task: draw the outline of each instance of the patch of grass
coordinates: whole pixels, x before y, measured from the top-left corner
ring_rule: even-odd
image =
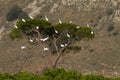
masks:
[[[73,70],[67,71],[63,69],[57,69],[59,68],[55,69],[48,69],[44,71],[43,75],[36,75],[31,73],[21,72],[13,75],[9,74],[5,74],[4,72],[4,74],[0,74],[0,80],[120,80],[120,78],[107,78],[103,76],[99,75],[87,74],[89,75],[81,75],[81,74],[76,72],[76,71]]]
[[[72,50],[77,50],[75,51],[81,50],[81,46],[71,46],[67,47],[67,49]]]

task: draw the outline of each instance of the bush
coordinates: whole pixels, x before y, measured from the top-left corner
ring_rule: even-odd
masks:
[[[28,14],[26,12],[22,11],[23,12],[19,13],[18,18],[20,20],[24,18],[25,19],[29,18],[28,17]]]
[[[88,75],[83,76],[82,75],[81,80],[105,80],[108,79],[102,76],[94,75],[90,74]]]
[[[70,46],[68,47],[67,48],[67,49],[71,50],[75,50],[78,51],[76,50],[81,50],[81,46]]]
[[[22,72],[19,73],[14,75],[14,76],[16,79],[17,80],[37,80],[38,76],[34,74],[30,73]]]
[[[113,36],[117,36],[119,33],[120,32],[116,31],[112,33]]]
[[[8,11],[8,12],[6,16],[6,20],[9,21],[15,20],[19,18],[19,19],[24,18],[28,18],[28,17],[27,13],[22,10],[19,6],[15,5]]]
[[[113,14],[114,10],[115,9],[109,8],[106,10],[106,14],[110,16],[111,15]]]
[[[112,24],[111,23],[108,27],[107,31],[110,32],[114,30],[114,25]]]
[[[107,78],[99,75],[95,75],[91,74],[85,75],[84,76],[79,73],[77,73],[77,72],[73,70],[67,71],[63,69],[57,69],[59,68],[55,69],[49,69],[44,72],[43,75],[38,75],[40,76],[30,73],[22,72],[12,75],[4,73],[5,74],[0,74],[0,80],[120,80],[119,76],[118,78]]]
[[[17,38],[20,38],[22,35],[21,30],[14,28],[9,35],[9,37],[13,40]]]
[[[7,73],[2,73],[4,74],[0,74],[0,80],[15,80],[15,77],[14,76]]]

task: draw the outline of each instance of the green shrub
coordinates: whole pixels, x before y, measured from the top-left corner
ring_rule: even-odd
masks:
[[[94,75],[90,74],[88,75],[83,76],[82,75],[81,80],[106,80],[108,79],[102,76]]]
[[[22,72],[19,73],[14,75],[14,76],[16,79],[17,80],[37,80],[38,76],[34,74],[30,73]]]
[[[94,37],[94,34],[91,34],[92,29],[88,27],[81,27],[76,31],[76,35],[80,37],[78,38],[82,38],[80,39],[85,38],[89,38],[90,39]]]
[[[20,38],[22,35],[21,30],[14,28],[9,35],[9,37],[13,40],[17,38]]]
[[[2,73],[4,74],[0,74],[0,80],[15,80],[15,77],[7,73]]]
[[[22,11],[23,12],[19,13],[18,18],[20,20],[24,18],[24,19],[28,19],[28,14],[26,12]]]
[[[28,17],[27,13],[22,10],[19,6],[15,5],[8,11],[8,12],[6,16],[6,20],[9,21],[15,20],[19,18],[19,19],[26,18]]]
[[[115,9],[109,8],[106,10],[106,14],[109,16],[113,14],[114,10]]]
[[[81,46],[71,46],[67,47],[67,49],[72,50],[81,50]]]
[[[107,31],[110,32],[114,30],[114,28],[115,28],[113,24],[110,24],[108,27]]]
[[[99,75],[95,75],[91,74],[85,75],[84,76],[79,73],[77,73],[77,72],[73,70],[67,71],[63,69],[60,69],[57,68],[53,69],[49,69],[44,71],[43,75],[37,75],[30,73],[22,72],[12,75],[6,73],[2,74],[0,74],[0,80],[120,80],[120,77],[116,78],[107,78]]]
[[[62,73],[57,76],[56,76],[54,80],[80,80],[81,76],[81,74],[76,73],[78,72],[72,71],[68,71],[63,73]]]
[[[45,70],[44,75],[47,76],[54,78],[53,79],[60,74],[65,73],[65,70],[63,69],[47,69],[49,70]]]
[[[120,32],[116,31],[112,33],[113,36],[117,36],[119,33]]]

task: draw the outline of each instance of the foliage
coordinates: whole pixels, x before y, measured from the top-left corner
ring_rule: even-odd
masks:
[[[72,50],[81,50],[81,46],[68,46],[67,49]]]
[[[113,14],[114,13],[114,9],[110,8],[109,7],[106,11],[106,14],[109,16]]]
[[[2,73],[4,74],[0,74],[0,80],[15,80],[15,77],[7,73]]]
[[[51,23],[47,21],[40,19],[27,19],[26,22],[19,21],[17,25],[19,30],[23,30],[21,31],[26,35],[30,33],[31,33],[32,29],[35,29],[38,25],[39,27],[39,32],[43,34],[45,33],[45,30],[47,35],[47,30],[50,30],[51,26]]]
[[[90,39],[94,37],[94,34],[91,34],[92,29],[88,27],[81,27],[76,31],[76,35],[80,37],[78,38],[89,38]]]
[[[8,12],[6,16],[6,20],[9,21],[16,20],[17,19],[28,18],[28,17],[27,13],[22,10],[19,6],[15,5],[8,11]]]
[[[25,19],[29,18],[28,17],[28,14],[25,12],[23,11],[19,13],[18,16],[19,21],[20,20],[24,18]]]
[[[77,25],[76,24],[66,23],[59,24],[55,25],[51,25],[53,24],[45,20],[41,19],[26,19],[26,22],[20,21],[18,23],[17,22],[18,30],[20,30],[26,35],[31,35],[35,33],[37,33],[32,30],[36,28],[35,27],[39,26],[39,32],[44,35],[52,36],[52,35],[56,34],[55,31],[56,29],[58,32],[57,36],[59,36],[61,33],[63,40],[66,40],[67,37],[66,36],[67,33],[69,33],[72,39],[76,37],[77,36],[81,37],[82,38],[86,37],[91,38],[95,37],[93,36],[95,35],[91,34],[91,30],[92,32],[91,28],[85,27],[80,27],[78,30],[76,27]],[[13,32],[10,33],[14,34],[14,30]],[[16,35],[16,32],[15,33]]]
[[[0,74],[0,80],[120,80],[119,76],[118,78],[107,78],[100,75],[95,75],[91,74],[85,75],[81,75],[81,74],[76,72],[76,71],[73,70],[67,71],[63,69],[59,69],[57,68],[55,69],[49,69],[44,71],[43,75],[36,75],[31,73],[21,72],[13,75],[4,73],[5,74]]]
[[[115,28],[113,24],[110,24],[108,27],[107,31],[110,32],[114,30]]]
[[[21,30],[14,28],[9,35],[9,37],[13,40],[17,38],[20,38],[21,36]]]
[[[14,75],[14,76],[16,79],[17,80],[36,80],[38,76],[34,74],[30,73],[22,72],[19,73]]]

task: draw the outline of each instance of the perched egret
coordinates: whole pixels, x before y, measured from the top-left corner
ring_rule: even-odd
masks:
[[[65,44],[65,48],[67,45],[69,44]]]
[[[69,21],[69,23],[72,23],[72,21]]]
[[[28,17],[31,19],[33,19],[33,17],[31,16]]]
[[[58,34],[58,32],[59,31],[55,30],[55,33]]]
[[[33,40],[31,39],[28,41],[33,42]]]
[[[15,25],[14,27],[17,28],[19,27]]]
[[[22,19],[23,22],[26,22],[25,19]]]
[[[91,34],[94,34],[93,30],[92,32],[91,30]]]
[[[45,48],[44,46],[44,51],[46,51],[50,49],[46,47]]]
[[[59,22],[61,25],[62,22],[59,18]]]
[[[67,36],[69,39],[70,36],[67,32]]]
[[[45,20],[48,21],[50,20],[46,17],[48,16],[45,16]]]
[[[79,26],[75,27],[78,29],[81,27]]]
[[[21,46],[21,49],[25,49],[26,47],[25,46]]]
[[[39,29],[39,26],[37,26],[36,29]]]
[[[87,26],[88,27],[90,27],[88,23]]]
[[[40,40],[44,42],[45,41],[49,39],[49,37],[45,37],[47,38],[41,39]]]
[[[62,44],[59,46],[64,47],[66,46]]]

